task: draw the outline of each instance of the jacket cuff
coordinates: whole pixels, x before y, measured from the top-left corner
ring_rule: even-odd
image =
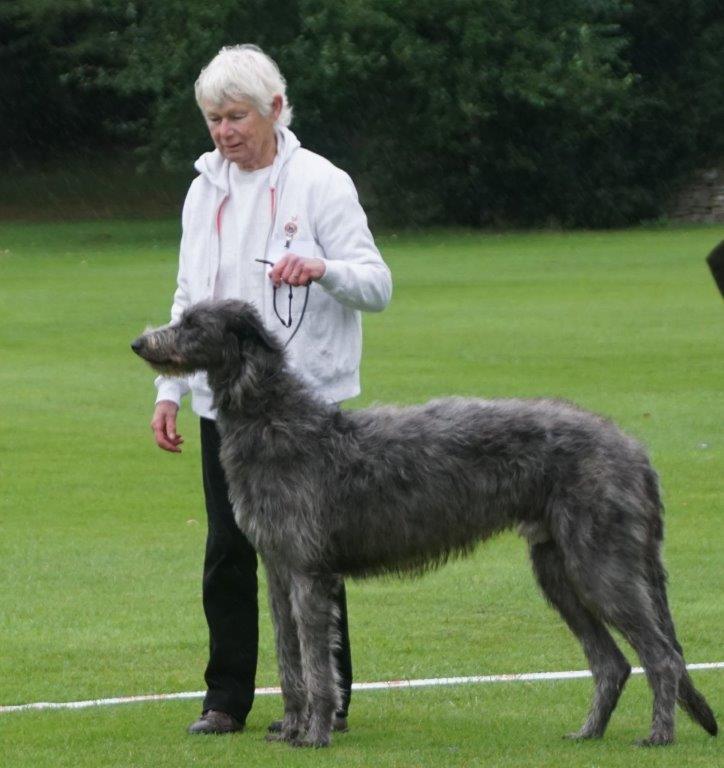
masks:
[[[329,291],[333,290],[341,285],[343,281],[344,265],[338,261],[325,259],[325,272],[317,281],[319,285]]]
[[[376,264],[354,264],[341,260],[326,260],[326,272],[317,282],[320,286],[343,305],[359,311],[378,312],[386,307],[390,298],[391,286],[388,267],[381,261]]]
[[[161,376],[156,378],[155,383],[158,392],[156,400],[156,403],[163,400],[168,400],[180,405],[181,399],[190,389],[186,379],[171,377]]]

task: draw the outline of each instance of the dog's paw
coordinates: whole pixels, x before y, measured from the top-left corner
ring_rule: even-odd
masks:
[[[654,747],[665,746],[673,743],[674,739],[672,735],[666,734],[654,734],[644,739],[640,739],[635,742],[635,745],[639,747]]]
[[[309,734],[292,739],[289,743],[291,747],[296,747],[321,748],[328,747],[331,743],[331,736],[322,736],[314,737]]]
[[[265,737],[267,742],[286,742],[290,743],[297,739],[301,739],[304,733],[298,727],[290,726],[292,727],[283,726],[279,731],[268,731]]]
[[[272,722],[268,728],[267,733],[265,737],[267,742],[284,742],[291,743],[293,740],[302,738],[306,732],[308,727],[307,720],[299,714],[295,713],[287,713],[283,720]]]
[[[265,741],[272,743],[279,742],[290,742],[297,737],[295,733],[293,736],[285,736],[283,732],[276,732],[274,733],[267,733],[265,736]]]
[[[598,739],[602,738],[602,734],[585,729],[578,730],[580,731],[569,733],[564,735],[563,738],[570,741],[582,741]]]

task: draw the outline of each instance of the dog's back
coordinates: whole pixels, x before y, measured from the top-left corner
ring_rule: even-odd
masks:
[[[618,499],[632,517],[657,515],[656,506],[643,498],[651,491],[643,477],[652,472],[643,449],[610,422],[559,400],[484,400],[449,398],[407,408],[380,407],[347,413],[346,450],[337,456],[333,487],[327,504],[330,537],[326,556],[334,570],[351,575],[422,569],[446,560],[449,555],[469,551],[480,541],[506,528],[521,525],[526,534],[542,539],[554,537],[560,528],[571,524],[571,507],[578,504],[576,524],[593,525],[585,519],[597,515],[596,525],[603,530],[615,523],[604,519],[612,513],[613,505],[601,502]]]

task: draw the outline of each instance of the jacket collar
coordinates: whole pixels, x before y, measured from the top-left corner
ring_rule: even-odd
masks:
[[[217,148],[201,155],[194,164],[194,168],[225,195],[229,194],[229,173],[230,163]],[[276,188],[278,180],[282,170],[294,153],[301,145],[295,134],[288,128],[276,125],[275,130],[277,141],[277,153],[272,165],[269,184],[271,188]]]

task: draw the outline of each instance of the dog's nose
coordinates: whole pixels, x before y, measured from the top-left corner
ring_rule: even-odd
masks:
[[[142,348],[142,343],[140,339],[135,339],[131,344],[131,348],[136,354],[140,354],[140,352]]]

